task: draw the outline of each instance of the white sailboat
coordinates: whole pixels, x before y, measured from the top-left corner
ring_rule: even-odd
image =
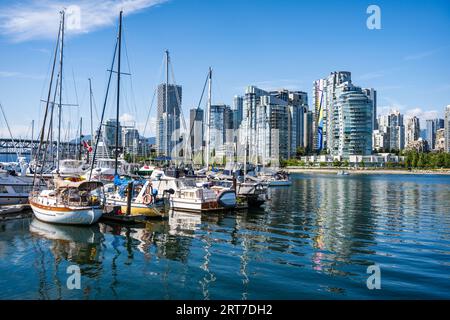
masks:
[[[63,179],[59,174],[53,178],[53,187],[40,191],[33,191],[29,197],[29,202],[34,214],[36,218],[45,222],[60,224],[74,224],[89,225],[97,222],[102,215],[103,211],[103,184],[100,182],[80,181],[80,179]],[[53,86],[52,86],[58,50],[60,54],[60,63],[58,81],[59,81],[55,87],[55,98],[57,90],[59,92],[58,137],[58,143],[56,152],[58,173],[60,168],[60,152],[61,122],[62,92],[63,59],[65,16],[65,12],[62,11],[57,43],[54,56],[47,101],[43,123],[40,138],[40,142],[36,158],[39,159],[41,149],[44,138],[48,113]],[[47,152],[45,149],[43,159],[44,164]],[[32,179],[36,182],[37,171]],[[42,177],[42,170],[40,174]]]
[[[102,191],[103,183],[96,181],[81,181],[75,182],[68,180],[64,180],[61,178],[55,178],[54,182],[55,184],[54,188],[35,193],[30,196],[29,201],[31,207],[36,218],[45,222],[60,224],[89,225],[98,221],[103,213],[103,195]]]

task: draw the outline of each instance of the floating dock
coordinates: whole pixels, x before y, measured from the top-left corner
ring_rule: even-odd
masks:
[[[7,220],[26,218],[30,217],[31,216],[31,212],[30,207],[28,204],[23,204],[19,205],[0,206],[0,221]]]

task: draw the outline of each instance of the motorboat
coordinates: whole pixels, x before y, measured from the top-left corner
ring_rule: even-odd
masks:
[[[144,165],[138,169],[136,173],[141,176],[148,177],[150,177],[155,169],[156,169],[156,167],[151,165]]]
[[[105,158],[96,160],[96,164],[92,170],[92,177],[89,169],[83,177],[87,180],[93,180],[105,182],[113,182],[115,175],[115,159],[110,159]],[[124,175],[127,173],[122,169],[126,163],[124,160],[119,159],[118,162],[119,166],[118,167],[118,175]]]
[[[245,178],[241,176],[236,179],[236,184],[237,185],[233,186],[233,177],[228,175],[220,174],[219,175],[209,176],[210,181],[212,182],[214,186],[219,187],[226,188],[230,190],[236,189],[235,191],[237,198],[247,203],[248,206],[253,207],[258,207],[264,204],[267,198],[267,184],[263,182],[259,179],[252,176],[246,175]]]
[[[237,204],[236,193],[229,188],[217,188],[211,185],[208,181],[200,180],[193,178],[175,178],[165,175],[161,170],[155,170],[152,175],[152,181],[153,187],[157,189],[161,198],[169,202],[171,209],[195,212],[210,211],[236,208]]]
[[[62,176],[67,176],[82,175],[86,172],[87,168],[87,166],[85,162],[81,160],[71,159],[65,159],[59,161],[59,169],[55,169],[51,172],[54,174],[59,174]]]
[[[132,196],[131,194],[130,215],[143,215],[153,217],[160,217],[164,216],[164,212],[162,210],[164,205],[163,201],[157,198],[158,190],[153,187],[151,180],[132,180],[120,179],[116,178],[114,184],[109,184],[105,186],[106,200],[106,205],[114,207],[120,207],[121,211],[123,214],[127,213],[128,203],[128,183],[132,184],[131,188]]]
[[[269,187],[290,186],[292,185],[292,181],[290,180],[289,175],[287,172],[283,171],[277,171],[275,172],[270,174],[266,173],[264,173],[258,176],[263,182],[267,183],[268,188]]]
[[[54,187],[40,191],[32,192],[29,198],[30,205],[36,218],[45,222],[58,224],[81,225],[90,225],[98,221],[103,213],[104,196],[103,189],[103,183],[98,181],[87,181],[64,178],[58,176],[53,179]]]
[[[28,203],[29,194],[32,190],[33,182],[31,178],[21,176],[17,176],[5,170],[0,170],[0,205],[13,205],[24,204]]]

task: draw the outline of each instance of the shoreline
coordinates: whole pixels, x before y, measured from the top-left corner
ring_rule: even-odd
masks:
[[[415,169],[410,171],[406,169],[388,169],[360,168],[356,169],[352,168],[349,169],[345,168],[317,168],[299,167],[289,166],[284,169],[290,173],[306,173],[315,174],[319,173],[326,174],[336,174],[340,171],[344,171],[349,173],[350,175],[355,174],[361,175],[366,174],[375,174],[398,175],[450,175],[450,169],[438,169],[434,170],[430,169]]]

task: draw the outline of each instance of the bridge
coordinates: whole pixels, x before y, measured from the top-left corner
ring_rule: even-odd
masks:
[[[16,140],[1,138],[0,141],[0,154],[16,154],[17,152],[23,155],[30,155],[31,153],[35,154],[38,149],[40,141],[36,140],[26,139]],[[75,142],[60,142],[60,152],[64,155],[75,155],[79,153],[80,144]],[[57,144],[54,140],[49,147],[56,153]],[[45,150],[47,146],[47,142],[44,142],[41,150]]]

